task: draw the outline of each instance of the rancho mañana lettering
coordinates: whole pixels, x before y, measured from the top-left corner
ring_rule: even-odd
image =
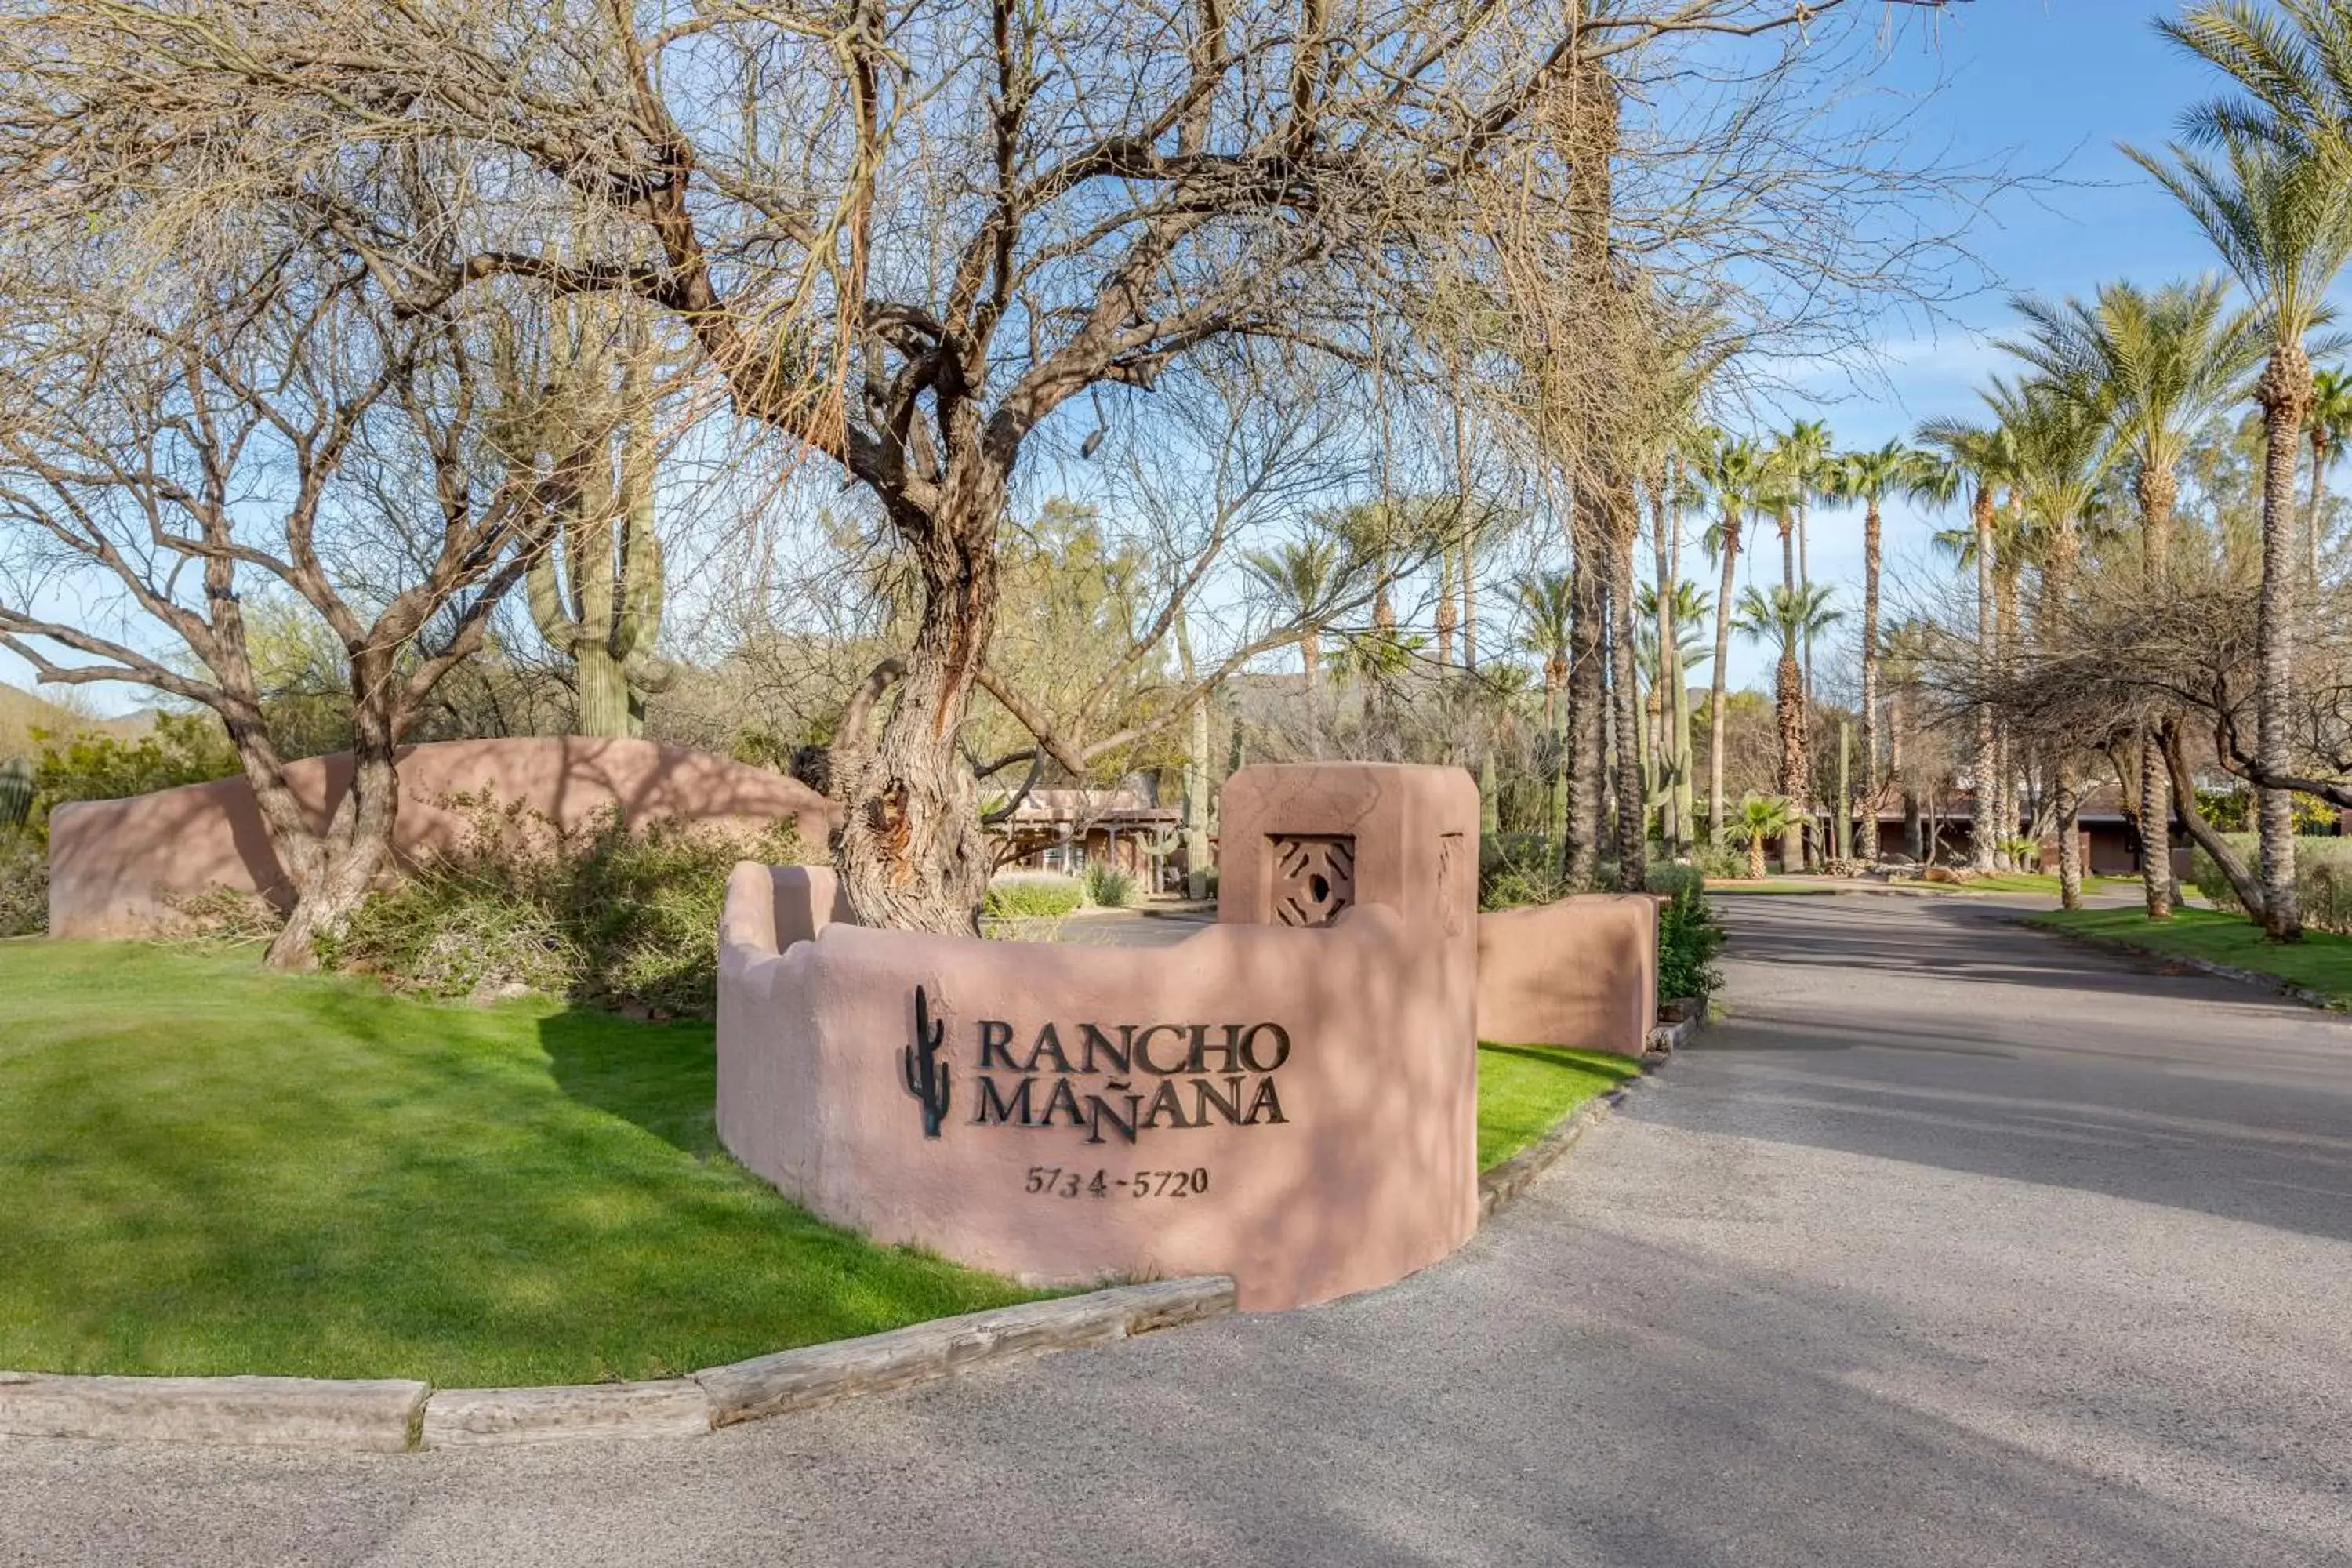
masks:
[[[981,1019],[972,1125],[1083,1130],[1089,1145],[1118,1139],[1133,1144],[1143,1131],[1220,1125],[1255,1126],[1286,1122],[1275,1077],[1291,1053],[1290,1035],[1279,1023],[1101,1026],[1077,1023],[1067,1033],[1047,1022],[1028,1037],[1005,1020]]]

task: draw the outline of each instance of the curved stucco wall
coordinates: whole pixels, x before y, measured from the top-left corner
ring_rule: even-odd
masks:
[[[397,757],[402,801],[394,835],[394,850],[406,858],[455,845],[465,831],[466,816],[442,804],[451,796],[486,792],[574,827],[614,807],[632,827],[667,818],[746,830],[789,819],[811,845],[824,844],[835,806],[795,780],[714,755],[641,740],[542,737],[435,742],[403,747]],[[236,777],[124,799],[60,805],[50,816],[50,932],[60,937],[145,935],[171,923],[170,900],[215,888],[268,894],[283,890],[284,874],[269,847],[247,782]],[[341,753],[289,763],[287,782],[314,823],[322,826],[350,784],[351,757]]]
[[[1480,1039],[1496,1043],[1562,1046],[1638,1056],[1645,1052],[1656,1013],[1658,902],[1647,894],[1578,895],[1551,904],[1485,912],[1478,918],[1476,1032]]]
[[[744,865],[731,878],[721,935],[718,1115],[721,1140],[749,1166],[825,1217],[1005,1274],[1056,1280],[1228,1272],[1246,1310],[1294,1307],[1390,1282],[1453,1251],[1475,1227],[1475,787],[1458,770],[1345,766],[1244,770],[1227,784],[1221,923],[1166,949],[1001,942],[861,928],[843,920],[829,871]],[[946,1084],[935,1129],[909,1079],[923,1024],[932,1028]]]

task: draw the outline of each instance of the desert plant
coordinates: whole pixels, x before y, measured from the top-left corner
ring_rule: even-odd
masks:
[[[592,1005],[658,1016],[708,1016],[716,1001],[717,928],[728,872],[745,858],[776,864],[798,858],[799,845],[790,826],[781,825],[756,834],[729,833],[702,825],[656,823],[634,832],[613,812],[572,831],[520,806],[476,796],[457,798],[468,823],[457,847],[415,864],[399,881],[371,895],[341,937],[320,942],[320,960],[333,967],[375,973],[396,989],[485,1000],[514,987],[561,994]]]
[[[0,828],[0,938],[37,934],[47,930],[48,872],[46,849],[36,836],[22,829]]]
[[[1764,847],[1768,839],[1782,837],[1792,830],[1792,819],[1788,800],[1782,796],[1750,794],[1742,798],[1739,811],[1731,823],[1733,837],[1747,848],[1747,877],[1759,880],[1766,875]]]
[[[1699,889],[1686,886],[1660,905],[1658,920],[1658,966],[1657,1000],[1662,1003],[1685,997],[1704,997],[1721,987],[1723,977],[1714,963],[1727,936]]]
[[[1078,909],[1086,900],[1086,885],[1076,879],[1053,874],[1022,874],[1001,877],[991,882],[983,910],[992,920],[1055,919],[1066,917]]]
[[[33,765],[24,757],[14,757],[0,764],[0,832],[20,830],[26,825],[31,810],[35,791]]]
[[[1105,909],[1125,908],[1133,901],[1136,890],[1133,878],[1120,867],[1106,862],[1096,862],[1088,865],[1084,877],[1084,889],[1087,901],[1093,906]]]

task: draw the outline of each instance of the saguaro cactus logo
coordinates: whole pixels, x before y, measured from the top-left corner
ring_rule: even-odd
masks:
[[[903,1087],[923,1105],[925,1137],[938,1139],[950,1103],[950,1068],[940,1056],[944,1038],[944,1023],[930,1020],[925,989],[919,985],[915,991],[915,1042],[901,1050]]]

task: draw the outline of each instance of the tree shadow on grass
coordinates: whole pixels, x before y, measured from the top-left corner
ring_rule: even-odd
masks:
[[[709,1159],[723,1153],[715,1129],[715,1033],[711,1023],[696,1021],[646,1023],[577,1005],[541,1019],[538,1029],[558,1088],[571,1099],[637,1125],[692,1156]]]

